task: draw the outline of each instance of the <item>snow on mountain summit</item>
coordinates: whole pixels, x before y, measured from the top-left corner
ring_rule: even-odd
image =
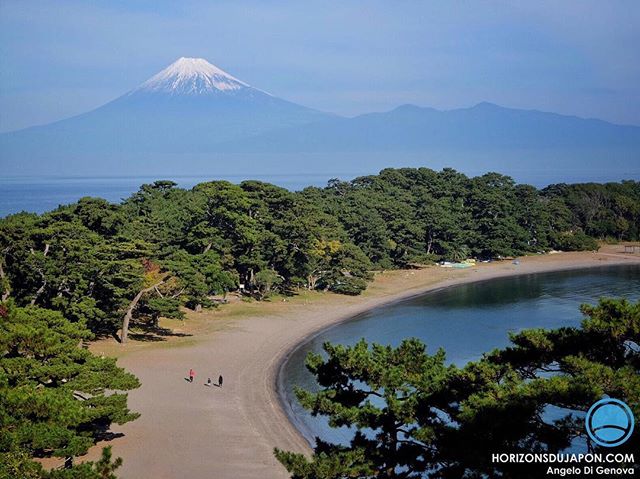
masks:
[[[188,58],[182,57],[155,75],[130,93],[143,92],[165,93],[173,95],[196,95],[220,92],[231,92],[252,87],[236,78],[202,58]]]

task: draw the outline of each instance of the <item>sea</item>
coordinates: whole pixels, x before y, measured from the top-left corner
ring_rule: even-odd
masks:
[[[302,189],[308,186],[325,186],[332,176],[327,174],[253,175],[186,176],[177,176],[165,177],[161,176],[67,177],[16,177],[0,178],[0,218],[23,211],[37,213],[49,212],[61,205],[73,203],[83,197],[99,197],[115,203],[120,202],[139,190],[141,185],[159,180],[172,180],[183,188],[191,188],[199,183],[216,180],[225,180],[236,184],[249,179],[268,182],[293,191]]]
[[[241,174],[189,175],[179,176],[171,175],[101,176],[42,176],[0,177],[0,218],[23,211],[37,213],[49,212],[61,205],[70,204],[85,196],[98,197],[117,203],[128,197],[139,189],[140,185],[158,180],[171,180],[184,188],[190,188],[199,183],[216,180],[224,180],[236,183],[250,179],[268,182],[293,191],[300,190],[308,186],[324,187],[330,179],[335,178],[347,181],[359,176],[376,174],[382,169],[384,164],[380,158],[358,158],[358,166],[348,170],[310,173],[266,174],[247,172]],[[631,172],[622,176],[599,171],[583,171],[579,172],[553,171],[523,169],[508,172],[517,182],[530,184],[538,188],[542,188],[552,183],[564,182],[569,183],[594,181],[598,182],[617,181],[623,179],[640,178],[638,172]],[[464,170],[469,177],[485,174],[487,169]],[[408,165],[420,165],[419,159],[407,157]],[[438,170],[445,165],[429,163],[429,167]],[[368,164],[368,159],[375,162]],[[314,158],[306,158],[310,161]]]
[[[367,341],[397,346],[404,338],[417,337],[426,344],[428,353],[433,354],[441,347],[445,350],[448,362],[460,366],[480,358],[483,353],[509,345],[509,333],[516,333],[528,328],[557,328],[563,326],[578,326],[583,318],[579,310],[581,303],[596,304],[599,297],[623,297],[635,301],[640,300],[640,265],[630,266],[604,267],[549,273],[525,275],[454,286],[366,312],[324,331],[301,345],[291,354],[280,370],[279,392],[291,420],[312,445],[317,438],[346,445],[354,432],[346,428],[331,428],[325,418],[312,416],[302,408],[295,397],[294,390],[296,386],[313,391],[318,389],[317,383],[303,365],[308,352],[322,353],[323,342],[351,345],[364,337]],[[581,450],[581,444],[574,444],[574,448]]]

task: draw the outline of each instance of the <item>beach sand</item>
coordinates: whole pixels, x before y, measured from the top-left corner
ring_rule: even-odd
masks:
[[[455,270],[434,266],[416,270],[380,273],[363,296],[349,297],[325,293],[305,293],[283,302],[282,298],[266,303],[237,303],[224,306],[215,311],[189,314],[185,321],[164,321],[164,325],[174,326],[187,336],[171,338],[162,342],[133,341],[123,347],[107,340],[92,344],[93,352],[119,356],[121,365],[140,377],[143,386],[129,394],[129,408],[142,414],[138,420],[112,429],[123,436],[101,445],[111,444],[115,455],[124,458],[124,464],[118,472],[119,477],[127,479],[158,478],[238,478],[245,479],[287,478],[286,470],[273,458],[273,447],[309,453],[309,446],[289,421],[280,404],[276,388],[277,373],[284,358],[301,341],[320,330],[368,309],[441,287],[511,275],[619,264],[640,264],[640,255],[625,255],[623,246],[606,246],[598,252],[564,253],[523,257],[517,266],[510,261],[490,263],[463,270]],[[205,383],[209,377],[215,382],[221,373],[224,378],[224,387],[206,387]],[[191,367],[198,374],[192,384],[185,380]],[[100,450],[95,447],[87,457],[95,458]]]

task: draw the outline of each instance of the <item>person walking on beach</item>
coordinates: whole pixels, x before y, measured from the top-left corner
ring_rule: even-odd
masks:
[[[194,370],[192,369],[190,369],[189,372],[189,381],[192,383],[194,379],[196,374]]]
[[[218,386],[221,387],[222,387],[223,383],[223,377],[221,374],[218,379]]]
[[[206,386],[210,387],[212,386],[212,382],[211,378],[208,378],[207,381]]]

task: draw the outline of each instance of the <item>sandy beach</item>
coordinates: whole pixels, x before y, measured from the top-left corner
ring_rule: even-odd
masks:
[[[124,347],[105,341],[94,343],[93,352],[119,356],[121,364],[140,378],[143,387],[130,393],[129,408],[142,414],[138,420],[113,430],[124,435],[111,441],[115,455],[125,459],[118,476],[126,479],[159,478],[260,478],[287,478],[286,470],[273,458],[273,447],[299,451],[310,451],[308,444],[287,419],[276,390],[277,375],[282,361],[301,341],[320,330],[368,309],[442,287],[512,275],[620,264],[640,264],[640,255],[625,255],[623,246],[606,246],[598,252],[564,253],[520,258],[520,265],[515,265],[510,261],[483,264],[464,270],[454,270],[433,266],[417,270],[380,273],[363,296],[349,297],[323,293],[307,293],[284,301],[280,298],[266,304],[237,302],[214,311],[190,314],[184,323],[173,321],[162,324],[186,335],[161,342],[133,341]],[[224,378],[224,387],[208,387],[204,384],[210,376],[215,383],[220,373]],[[197,375],[193,384],[185,380],[191,367]],[[89,456],[96,457],[95,449]]]

